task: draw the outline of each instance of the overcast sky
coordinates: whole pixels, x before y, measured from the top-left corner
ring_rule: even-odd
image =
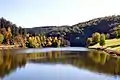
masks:
[[[58,26],[63,25],[72,25],[81,22],[89,20],[95,18],[107,16],[112,15],[119,15],[120,13],[120,0],[0,0],[0,17],[3,17],[7,19],[8,20],[12,21],[14,23],[23,27],[30,27],[45,26],[49,26],[54,25]]]

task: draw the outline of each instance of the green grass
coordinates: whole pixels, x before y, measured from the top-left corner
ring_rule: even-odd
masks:
[[[111,49],[114,50],[120,51],[120,39],[110,39],[105,41],[105,45],[103,47],[106,47]],[[93,45],[94,46],[89,46],[89,48],[97,48],[101,47],[99,44],[100,43]]]
[[[112,50],[120,51],[120,46],[117,47],[111,49],[114,49]]]

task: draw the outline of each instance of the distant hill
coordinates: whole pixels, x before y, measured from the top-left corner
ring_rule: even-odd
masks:
[[[40,27],[28,28],[23,28],[26,29],[28,33],[32,33],[33,35],[33,33],[40,34],[45,33],[54,29],[56,26],[42,26],[44,27]]]
[[[54,26],[39,27],[31,28],[26,28],[27,32],[37,33],[38,34],[40,33],[44,33],[48,36],[59,36],[63,35],[64,37],[65,38],[70,41],[71,45],[74,46],[85,46],[85,42],[87,38],[92,36],[92,34],[96,32],[103,33],[108,34],[106,33],[110,34],[111,39],[113,35],[112,34],[114,30],[114,28],[118,27],[119,24],[120,26],[120,15],[115,16],[114,14],[113,16],[109,16],[97,18],[84,22],[80,23],[70,26],[58,26],[60,27]]]

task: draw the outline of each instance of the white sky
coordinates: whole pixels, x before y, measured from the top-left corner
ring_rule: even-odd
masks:
[[[120,9],[119,11],[120,5],[120,0],[0,0],[0,17],[4,17],[9,20],[16,24],[21,26],[24,27],[31,27],[46,26],[57,25],[55,26],[66,25],[72,25],[76,24],[80,22],[87,21],[94,18],[102,17],[112,15],[119,15],[120,13]]]

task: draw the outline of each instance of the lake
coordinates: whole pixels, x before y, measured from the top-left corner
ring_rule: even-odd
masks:
[[[120,58],[115,56],[108,55],[108,54],[102,51],[91,50],[85,49],[87,48],[75,47],[68,47],[64,48],[50,48],[38,49],[40,48],[34,49],[24,49],[6,50],[1,50],[0,53],[0,80],[120,80]]]

